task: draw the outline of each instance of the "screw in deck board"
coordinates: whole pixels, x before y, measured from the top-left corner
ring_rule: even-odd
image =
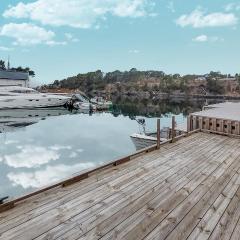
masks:
[[[160,149],[160,119],[157,119],[157,149]]]

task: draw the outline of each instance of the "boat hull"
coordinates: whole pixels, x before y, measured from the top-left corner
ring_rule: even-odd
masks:
[[[96,110],[96,106],[90,103],[87,103],[77,102],[72,105],[77,109],[82,110],[94,111]]]
[[[47,108],[65,106],[63,105],[67,102],[68,98],[64,97],[54,98],[49,97],[43,98],[27,98],[25,99],[17,97],[12,97],[14,98],[1,98],[0,101],[0,109],[28,109],[43,108]]]
[[[144,148],[149,147],[157,143],[157,139],[153,137],[150,137],[139,134],[132,134],[130,137],[135,146],[136,150],[139,150]]]
[[[139,150],[144,148],[149,147],[153,145],[157,144],[157,138],[155,136],[151,136],[143,134],[139,134],[135,133],[130,136],[130,137],[135,146],[136,150]],[[160,140],[160,142],[165,142],[169,139],[161,137]]]

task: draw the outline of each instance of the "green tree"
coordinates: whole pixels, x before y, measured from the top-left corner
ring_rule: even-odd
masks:
[[[6,70],[5,62],[2,60],[0,60],[0,69]]]
[[[225,90],[224,92],[224,89],[219,81],[215,79],[209,78],[207,78],[207,90],[212,93],[217,94],[224,94]]]
[[[20,72],[24,72],[29,73],[30,76],[34,77],[35,76],[35,72],[28,67],[24,68],[20,66],[19,66],[15,68],[11,68],[11,70]]]

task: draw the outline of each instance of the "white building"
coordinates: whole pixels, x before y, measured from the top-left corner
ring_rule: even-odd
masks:
[[[0,86],[16,86],[29,87],[29,73],[21,72],[6,70],[0,70]]]

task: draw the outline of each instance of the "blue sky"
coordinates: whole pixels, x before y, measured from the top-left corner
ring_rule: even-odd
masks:
[[[240,22],[240,1],[220,0],[184,0],[89,0],[3,0],[0,6],[0,58],[6,60],[9,54],[12,66],[30,66],[36,73],[36,82],[41,83],[48,83],[54,80],[84,72],[93,71],[100,69],[105,72],[116,70],[128,70],[134,67],[140,70],[162,70],[168,73],[178,73],[182,74],[193,73],[205,73],[211,70],[233,73],[239,72],[240,34],[239,26]]]

